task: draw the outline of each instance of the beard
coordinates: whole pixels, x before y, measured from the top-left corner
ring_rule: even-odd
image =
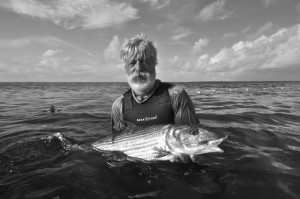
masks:
[[[128,80],[129,85],[136,95],[142,96],[145,95],[149,94],[150,90],[151,91],[155,84],[156,77],[155,70],[154,72],[142,71],[144,72],[139,71],[137,72],[135,72],[129,75],[128,76],[127,80]]]

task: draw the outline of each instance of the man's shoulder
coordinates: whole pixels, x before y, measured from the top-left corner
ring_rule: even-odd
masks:
[[[114,108],[120,107],[122,104],[124,97],[124,95],[122,95],[118,97],[114,102],[112,106]]]
[[[174,96],[182,94],[183,90],[184,92],[184,87],[179,85],[175,85],[173,84],[168,88],[170,89],[168,89],[170,96]]]

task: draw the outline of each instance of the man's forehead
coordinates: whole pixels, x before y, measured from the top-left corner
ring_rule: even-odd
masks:
[[[148,57],[144,56],[146,55],[138,55],[134,56],[130,56],[123,59],[128,62],[130,61],[145,60],[149,60],[152,58]]]

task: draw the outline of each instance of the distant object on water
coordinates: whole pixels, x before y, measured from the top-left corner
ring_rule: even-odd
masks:
[[[52,113],[58,112],[62,111],[60,109],[56,109],[54,105],[50,105],[49,111]]]
[[[55,108],[54,105],[50,105],[50,112],[54,113],[55,112]]]

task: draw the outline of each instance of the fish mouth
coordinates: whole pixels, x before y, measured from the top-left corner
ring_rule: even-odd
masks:
[[[227,139],[228,136],[226,135],[225,137],[215,140],[209,141],[206,146],[202,146],[200,150],[197,152],[195,152],[195,154],[212,153],[219,152],[217,153],[222,153],[225,151],[217,146],[222,142]]]
[[[188,147],[186,146],[184,146],[182,152],[188,154],[192,154],[197,155],[195,154],[213,153],[223,153],[224,151],[220,148],[217,146],[221,143],[226,139],[227,139],[228,136],[226,135],[225,137],[215,140],[210,141],[205,143],[194,143]]]
[[[220,143],[227,139],[228,136],[226,134],[226,136],[217,140],[213,140],[208,142],[208,145],[217,147]]]

